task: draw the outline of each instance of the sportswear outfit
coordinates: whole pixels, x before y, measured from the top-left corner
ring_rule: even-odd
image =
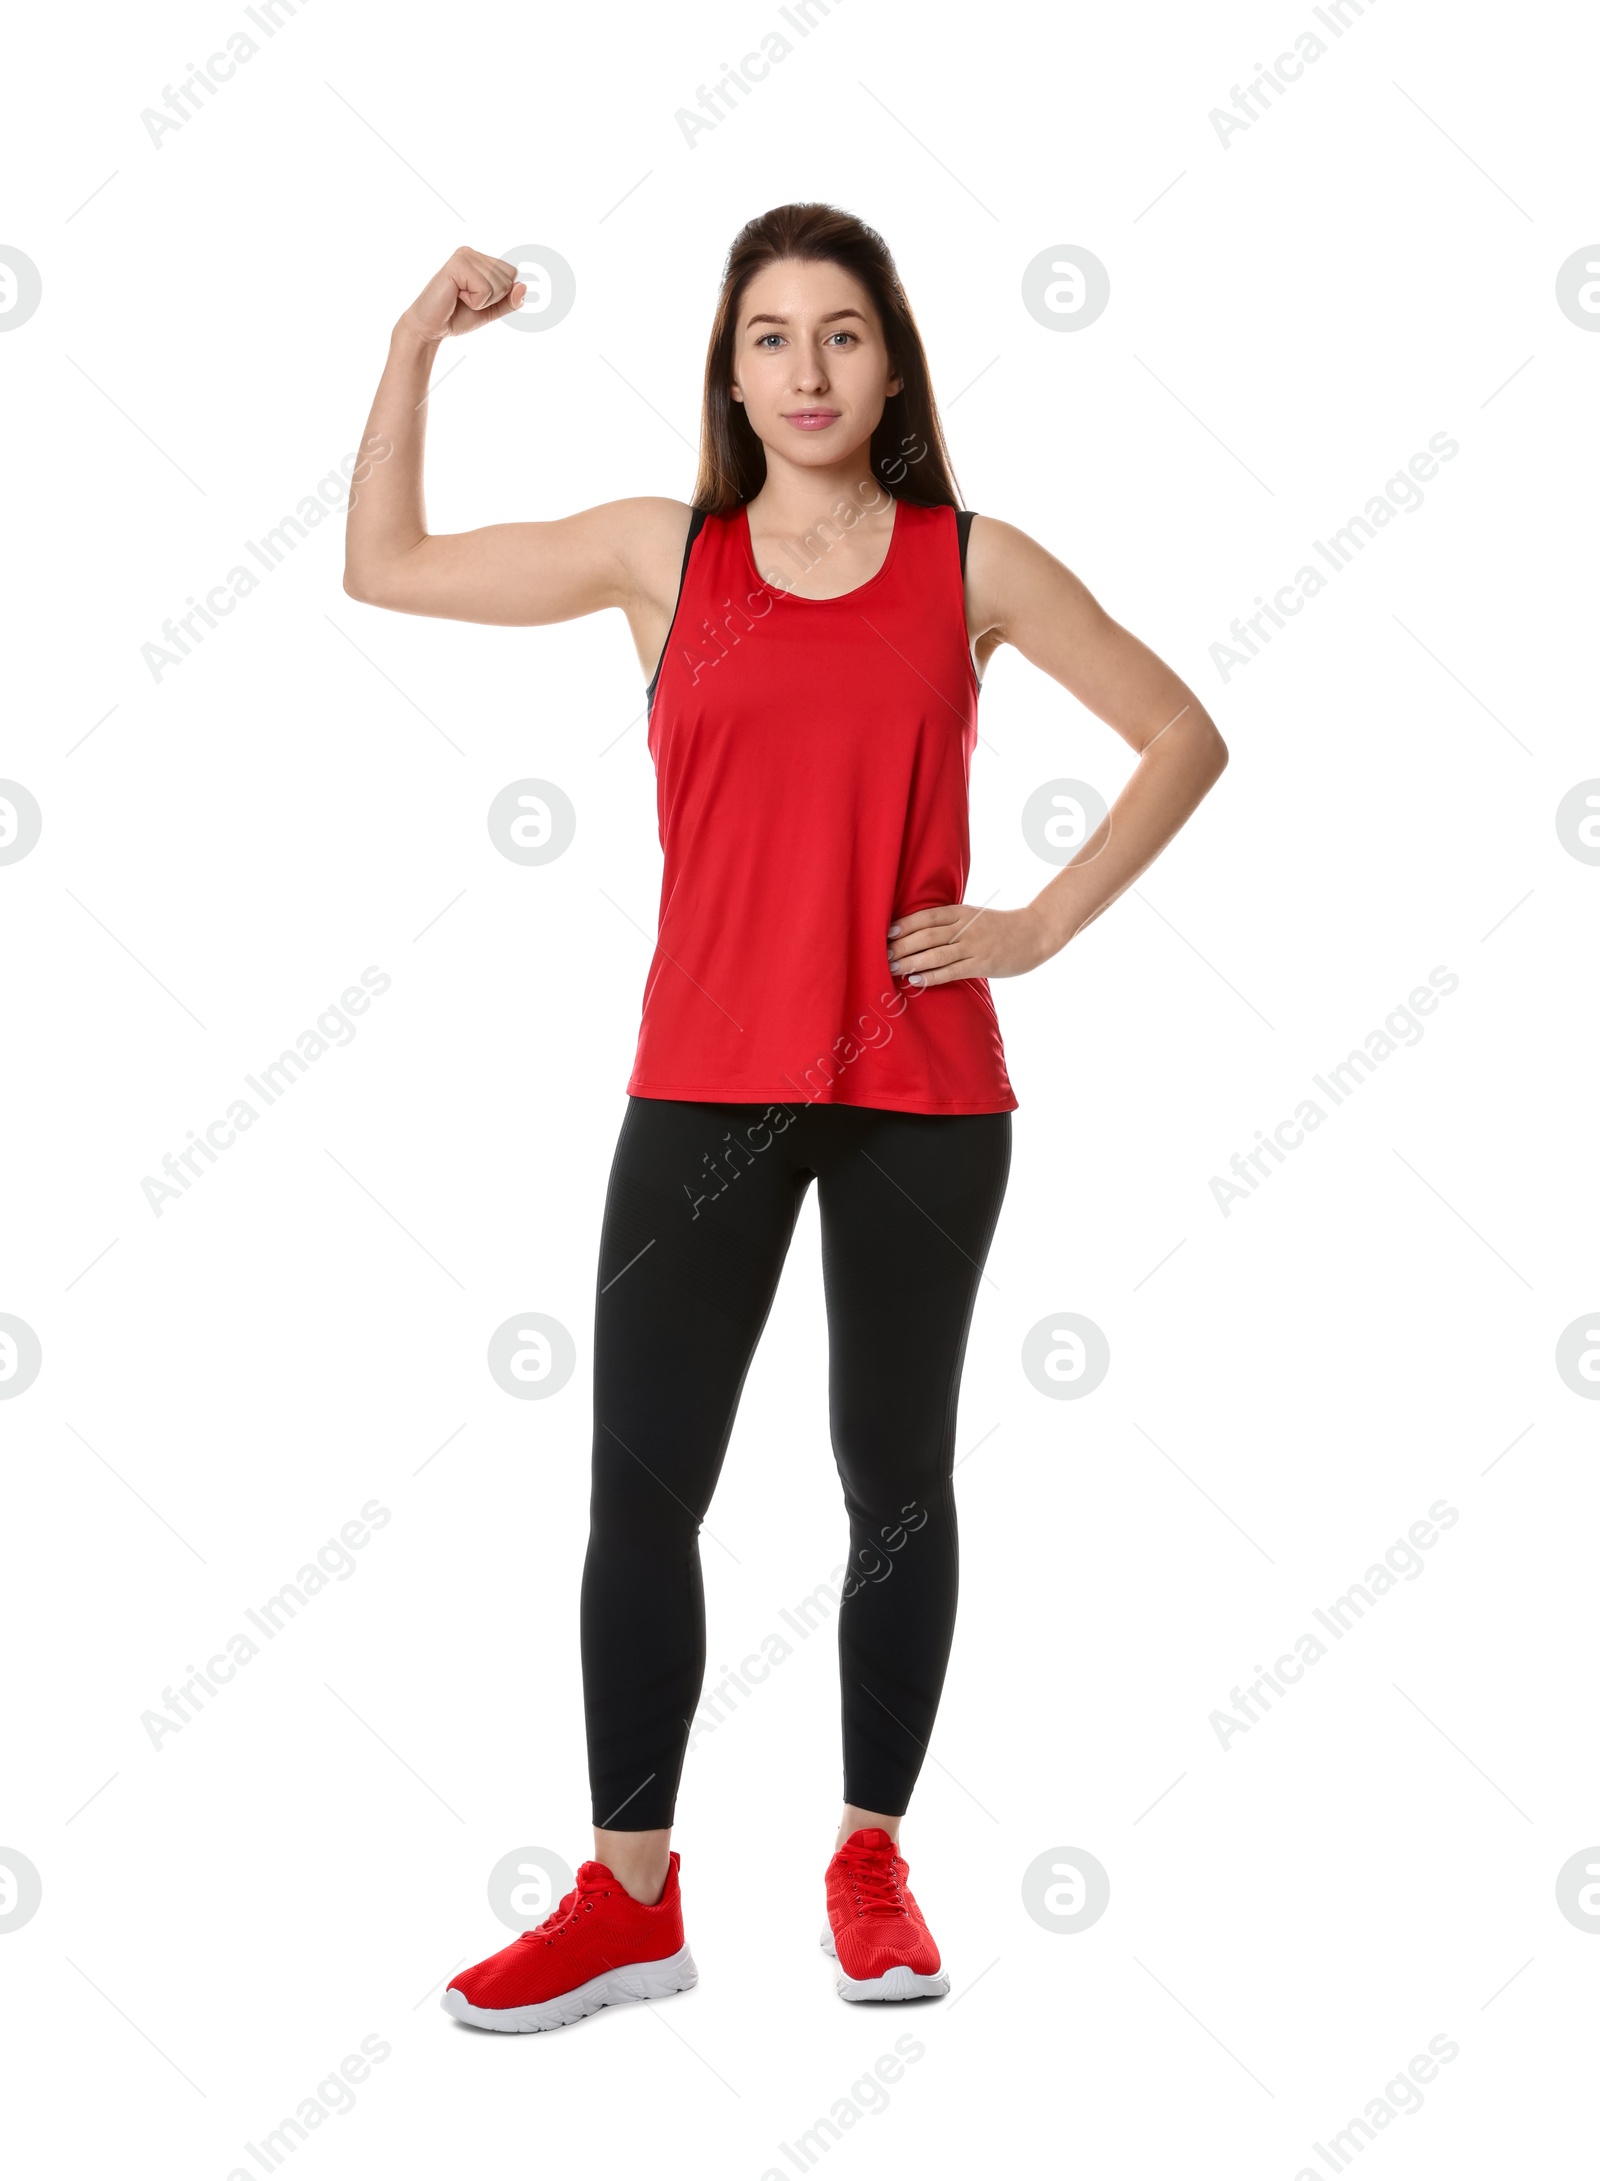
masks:
[[[582,1648],[594,1823],[622,1830],[668,1827],[706,1662],[698,1538],[806,1188],[818,1182],[829,1337],[831,1431],[852,1533],[839,1619],[846,1801],[867,1809],[904,1812],[930,1736],[950,1648],[958,1586],[952,1438],[968,1325],[1007,1178],[1013,1093],[986,980],[914,988],[890,973],[886,933],[902,914],[962,901],[969,865],[967,791],[979,692],[966,627],[962,536],[955,509],[900,501],[883,567],[839,598],[809,599],[771,588],[756,571],[745,509],[691,527],[674,621],[648,699],[664,861],[659,932],[605,1209],[597,1277],[592,1517],[582,1596]]]
[[[817,1183],[829,1340],[830,1425],[852,1540],[838,1618],[846,1803],[903,1813],[930,1740],[951,1644],[957,1597],[957,1530],[951,1479],[958,1391],[972,1309],[1006,1185],[1015,1099],[986,980],[912,987],[888,968],[888,927],[912,911],[962,902],[969,869],[967,797],[979,688],[965,622],[964,561],[970,514],[898,500],[886,560],[869,581],[838,597],[809,599],[768,585],[755,565],[746,510],[692,517],[673,622],[647,698],[664,862],[659,920],[625,1114],[609,1179],[597,1272],[591,1529],[581,1594],[581,1649],[594,1824],[627,1832],[670,1826],[707,1648],[698,1540],[806,1189]],[[915,1990],[945,1987],[887,1833],[848,1842],[830,1866],[830,1927],[847,1996],[888,1997],[892,1923]],[[542,1929],[455,1981],[445,2004],[506,2009],[531,1960],[558,1976],[579,1945]],[[621,1892],[604,1867],[587,1865],[561,1928],[604,1928]],[[676,1909],[656,1922],[648,1954],[610,1952],[608,1963],[677,1963]]]

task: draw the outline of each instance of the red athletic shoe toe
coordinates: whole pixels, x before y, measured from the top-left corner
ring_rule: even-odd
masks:
[[[845,2000],[895,2000],[947,1994],[950,1978],[907,1881],[908,1866],[885,1829],[874,1827],[856,1830],[834,1855],[826,1870],[828,1922],[821,1944],[836,1957],[836,1988]]]
[[[578,1868],[575,1887],[543,1923],[453,1979],[443,1995],[443,2007],[457,2019],[479,2027],[510,2031],[534,2031],[564,2026],[607,2005],[664,1997],[695,1985],[698,1972],[683,1935],[678,1853],[672,1852],[662,1901],[648,1906],[631,1897],[605,1866],[589,1860]]]

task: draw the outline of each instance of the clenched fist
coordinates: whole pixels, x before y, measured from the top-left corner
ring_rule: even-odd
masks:
[[[401,325],[424,341],[435,342],[493,322],[521,306],[527,285],[518,279],[515,265],[463,246],[456,251],[402,316]]]

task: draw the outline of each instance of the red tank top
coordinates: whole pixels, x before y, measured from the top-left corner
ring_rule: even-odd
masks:
[[[649,970],[630,1095],[668,1099],[861,1106],[930,1113],[991,1112],[1016,1108],[987,979],[916,988],[892,977],[886,960],[888,926],[901,914],[962,901],[969,868],[968,773],[977,734],[977,682],[968,641],[956,510],[898,501],[886,561],[870,581],[835,599],[799,598],[766,584],[755,567],[745,509],[692,529],[673,624],[647,700],[664,862],[658,941]]]

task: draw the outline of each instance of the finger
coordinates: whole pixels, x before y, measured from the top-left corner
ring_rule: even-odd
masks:
[[[904,958],[896,965],[897,975],[912,976],[938,968],[943,968],[963,958],[964,951],[957,941],[944,944],[927,946]]]
[[[498,302],[518,280],[518,269],[514,264],[472,252],[473,263],[487,285],[490,301]]]
[[[907,931],[901,926],[901,935],[887,941],[887,951],[891,960],[906,958],[918,949],[933,945],[945,944],[959,935],[962,925],[953,912],[942,912],[939,922],[929,921],[914,931]]]
[[[891,958],[889,964],[891,974],[899,980],[929,968],[945,966],[949,961],[962,958],[966,951],[956,940],[936,947],[924,947],[897,959]]]
[[[890,934],[914,932],[927,926],[931,921],[940,920],[948,921],[955,920],[963,911],[963,904],[949,904],[924,909],[891,919]]]
[[[444,269],[445,274],[454,284],[458,301],[477,307],[475,299],[488,297],[489,287],[479,255],[463,246],[455,251]]]
[[[517,276],[517,268],[513,265],[471,250],[459,252],[456,272],[458,291],[463,301],[476,310],[483,310],[502,299]]]
[[[520,308],[526,293],[526,284],[518,282],[509,293],[480,313],[477,322],[485,324],[493,322]]]

